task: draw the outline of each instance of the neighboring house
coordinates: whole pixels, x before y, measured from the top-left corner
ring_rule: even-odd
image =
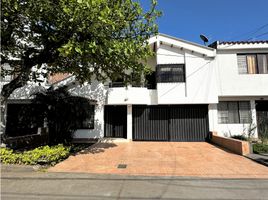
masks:
[[[102,84],[95,81],[90,84],[79,85],[75,84],[75,77],[62,75],[57,76],[57,80],[50,80],[49,84],[53,84],[55,88],[65,85],[69,85],[69,92],[73,95],[88,98],[94,105],[94,115],[75,131],[74,138],[83,140],[93,138],[109,137],[124,138],[132,140],[163,141],[202,141],[206,140],[210,131],[216,131],[221,135],[240,135],[247,132],[248,126],[255,127],[258,121],[257,115],[258,111],[266,110],[268,102],[268,76],[267,72],[268,50],[268,42],[250,42],[214,43],[209,47],[186,41],[166,35],[160,34],[149,39],[149,44],[155,53],[154,57],[149,59],[147,63],[152,69],[152,74],[144,76],[140,83],[135,81],[127,87],[122,84],[123,80]],[[10,98],[10,102],[19,100],[15,94],[24,89],[17,89]],[[22,95],[21,99],[26,99],[30,96]],[[257,129],[254,129],[254,136],[257,137]]]
[[[229,136],[230,134],[235,135],[243,133],[248,134],[250,131],[253,136],[257,137],[258,129],[257,124],[258,126],[265,114],[268,119],[268,41],[240,41],[236,42],[216,42],[211,45],[209,45],[217,50],[216,63],[217,73],[218,80],[217,80],[219,103],[216,105],[210,105],[213,114],[211,114],[211,124],[214,124],[213,130],[217,131],[223,135]]]

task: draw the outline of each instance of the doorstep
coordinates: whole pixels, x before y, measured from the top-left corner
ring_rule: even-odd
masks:
[[[120,142],[118,143],[123,142],[128,142],[133,141],[128,139],[122,138],[112,138],[104,137],[106,138],[102,138],[98,139],[98,143],[115,143]]]

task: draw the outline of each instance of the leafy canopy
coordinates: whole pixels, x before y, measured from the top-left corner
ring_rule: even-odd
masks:
[[[2,89],[2,96],[8,97],[13,90],[24,85],[25,85],[29,77],[31,69],[34,65],[40,67],[44,64],[46,64],[48,72],[65,72],[74,74],[81,82],[86,81],[90,81],[93,76],[98,80],[103,81],[109,78],[113,80],[119,77],[124,77],[127,81],[130,77],[125,71],[134,71],[140,75],[146,68],[141,61],[147,59],[152,53],[146,43],[147,39],[158,31],[155,22],[156,18],[160,16],[160,12],[155,10],[156,0],[152,0],[151,9],[145,13],[138,2],[130,0],[2,0],[1,25],[1,41],[2,45],[1,58],[1,67],[3,63],[10,63],[12,70],[10,71],[2,69],[2,75],[15,73],[17,77]]]

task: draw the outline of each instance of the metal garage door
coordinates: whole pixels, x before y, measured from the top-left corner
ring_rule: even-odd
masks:
[[[133,107],[133,140],[156,141],[205,141],[208,135],[208,105],[181,105],[159,106],[152,106],[138,105]]]

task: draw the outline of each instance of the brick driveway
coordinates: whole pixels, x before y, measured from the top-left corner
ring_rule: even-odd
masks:
[[[78,155],[70,157],[66,160],[49,169],[52,172],[86,172],[91,173],[114,174],[142,175],[153,176],[185,176],[208,177],[231,178],[268,178],[268,167],[256,163],[244,157],[231,153],[207,143],[203,142],[132,142],[107,142],[105,143],[97,143]],[[116,167],[120,164],[125,164],[128,166],[124,169],[119,169]]]

